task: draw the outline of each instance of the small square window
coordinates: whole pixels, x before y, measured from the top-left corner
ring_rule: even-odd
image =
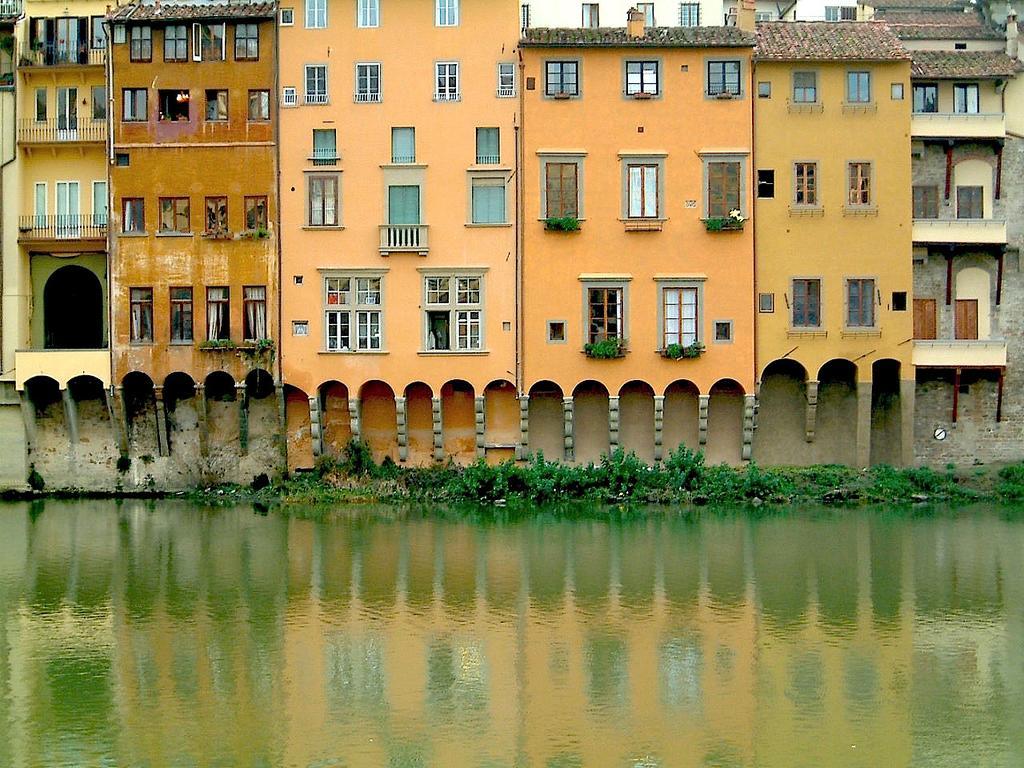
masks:
[[[566,325],[565,321],[547,321],[547,339],[549,343],[565,343],[566,339]]]
[[[128,153],[115,153],[115,162],[116,166],[121,167],[128,167],[130,164],[130,157]]]
[[[891,83],[891,96],[892,100],[896,101],[900,101],[904,100],[904,83]]]
[[[757,198],[770,199],[774,198],[775,184],[775,175],[773,169],[757,170]]]
[[[309,334],[309,326],[308,321],[303,320],[299,321],[292,321],[292,335],[296,337],[307,337]]]
[[[760,313],[774,313],[774,293],[759,293],[758,300],[758,308]]]
[[[759,98],[771,98],[771,81],[759,81],[757,90]]]
[[[954,49],[957,50],[966,50],[967,48],[967,44],[963,42],[958,42],[954,44]]]
[[[907,292],[903,291],[892,292],[892,299],[891,306],[893,311],[907,311]]]
[[[302,275],[293,275],[293,283],[296,285],[301,285],[303,284],[304,276]]]
[[[281,26],[290,26],[294,25],[294,8],[280,8],[280,22]]]
[[[714,341],[717,343],[725,343],[732,342],[733,338],[733,325],[732,321],[714,321]]]

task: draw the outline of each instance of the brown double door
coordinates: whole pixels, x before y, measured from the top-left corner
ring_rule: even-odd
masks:
[[[955,338],[963,340],[978,340],[978,299],[956,299],[954,308]],[[937,308],[935,299],[914,299],[914,339],[932,340],[937,338],[936,329]]]

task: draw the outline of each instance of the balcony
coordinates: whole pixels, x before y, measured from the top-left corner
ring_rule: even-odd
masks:
[[[22,0],[0,0],[0,19],[15,19],[21,15],[23,10],[23,5]]]
[[[975,114],[953,113],[914,113],[912,117],[912,137],[916,139],[932,138],[939,139],[955,138],[972,139],[982,138],[989,139],[1002,139],[1006,136],[1005,113],[981,113]]]
[[[90,214],[64,215],[59,214],[47,216],[36,215],[19,217],[19,243],[31,244],[35,243],[55,245],[66,244],[73,248],[81,248],[83,241],[97,241],[105,244],[107,229],[107,216]]]
[[[921,244],[1003,245],[1007,243],[1007,229],[1005,220],[991,219],[913,219],[913,243]]]
[[[87,42],[74,46],[57,43],[49,43],[33,48],[23,46],[19,53],[19,67],[26,68],[69,67],[90,66],[96,67],[105,65],[106,60],[106,48],[90,48]]]
[[[416,253],[421,256],[425,256],[429,253],[428,234],[428,225],[380,225],[380,255],[385,256],[395,253]]]
[[[86,349],[64,350],[53,349],[51,350],[16,350],[15,355],[15,371],[16,389],[23,390],[26,382],[37,376],[44,376],[55,380],[60,388],[65,388],[70,380],[79,376],[92,376],[99,380],[105,388],[111,385],[111,358],[109,349]]]
[[[945,368],[997,368],[1006,366],[1007,358],[1007,344],[1005,340],[999,339],[976,340],[945,339],[941,340],[914,340],[913,365],[920,367]]]
[[[35,144],[42,145],[88,143],[104,143],[107,137],[107,121],[81,118],[69,120],[61,118],[41,121],[31,120],[19,120],[17,139],[20,144]]]

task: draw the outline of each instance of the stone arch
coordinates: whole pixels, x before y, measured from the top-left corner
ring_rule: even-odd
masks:
[[[94,376],[88,375],[79,375],[68,380],[68,388],[74,401],[79,402],[91,400],[97,400],[104,404],[105,400],[105,388],[102,381]]]
[[[595,462],[609,452],[610,443],[609,420],[609,393],[604,384],[594,380],[587,380],[578,384],[573,392],[573,432],[575,461],[582,463]]]
[[[564,413],[563,409],[564,395],[563,390],[552,381],[544,380],[535,383],[529,390],[528,413],[528,450],[530,454],[543,454],[547,459],[561,461],[564,455]]]
[[[653,463],[655,434],[654,415],[654,401],[655,391],[647,382],[634,380],[623,385],[619,391],[619,444],[625,451],[635,453],[639,458],[648,463]]]
[[[738,464],[742,461],[743,432],[744,388],[734,379],[721,379],[712,386],[709,392],[706,455],[709,463],[721,463]]]
[[[433,393],[430,387],[422,382],[413,382],[407,386],[404,393],[406,401],[407,455],[406,461],[414,465],[427,465],[433,461],[434,441],[433,408]]]
[[[824,363],[817,374],[819,383],[815,438],[813,455],[815,463],[837,463],[853,466],[857,464],[857,366],[849,360],[838,358]]]
[[[665,458],[680,445],[684,445],[693,450],[701,448],[699,444],[699,407],[700,393],[697,385],[688,380],[678,380],[667,386],[665,394],[663,430],[663,451]]]
[[[167,412],[173,412],[180,401],[194,398],[196,391],[195,382],[189,374],[182,372],[173,372],[164,379],[163,386],[163,398]]]
[[[881,359],[873,362],[872,368],[871,442],[870,449],[870,464],[888,464],[898,467],[902,462],[902,417],[900,379],[901,371],[901,362],[893,359]]]
[[[766,366],[761,376],[759,391],[757,427],[754,433],[752,455],[758,463],[766,465],[801,465],[809,463],[811,450],[808,443],[808,409],[807,372],[803,365],[792,359],[776,359]]]
[[[61,403],[62,399],[59,382],[48,376],[35,376],[25,382],[24,388],[29,399],[36,411],[37,417],[47,412],[51,406]]]
[[[240,447],[240,414],[237,402],[238,392],[234,378],[223,370],[209,373],[204,382],[204,390],[206,402],[208,439],[212,455],[221,452],[229,446],[234,450]]]
[[[284,391],[287,451],[289,471],[312,468],[315,463],[308,396],[304,391],[292,385],[285,384]]]
[[[204,389],[206,396],[208,402],[233,402],[236,398],[236,391],[235,382],[232,376],[224,371],[214,371],[207,375],[204,382]]]
[[[199,431],[200,425],[199,412],[195,398],[196,386],[191,376],[183,372],[175,372],[168,375],[163,381],[163,397],[167,426],[169,449],[172,453],[177,449],[185,450],[187,455],[196,456],[201,453],[199,443]],[[185,443],[189,443],[186,449]]]
[[[451,380],[441,387],[442,413],[442,426],[443,444],[445,455],[461,463],[469,463],[476,459],[475,390],[471,384],[463,380]]]
[[[48,349],[99,349],[103,347],[104,325],[103,288],[96,274],[82,266],[71,264],[56,269],[48,278],[43,290],[44,347]]]
[[[515,458],[515,448],[520,438],[520,408],[515,385],[506,380],[494,380],[484,388],[484,443],[485,455],[489,460],[500,461],[509,460]]]
[[[394,390],[385,382],[378,380],[372,380],[363,384],[360,390],[360,418],[362,439],[368,444],[376,461],[381,461],[386,457],[396,460],[398,451],[397,412]]]
[[[333,456],[341,456],[352,437],[351,415],[349,405],[350,394],[347,386],[336,380],[331,380],[321,385],[319,389],[321,437],[325,454]]]

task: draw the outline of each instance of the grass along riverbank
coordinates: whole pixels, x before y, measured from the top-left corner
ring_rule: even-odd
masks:
[[[964,469],[895,468],[882,465],[863,470],[836,465],[763,468],[753,462],[743,467],[707,465],[702,454],[680,446],[664,462],[650,467],[631,453],[616,450],[596,464],[572,466],[535,457],[527,462],[490,465],[482,461],[463,467],[449,463],[425,468],[402,467],[389,460],[376,465],[365,443],[351,442],[341,460],[322,458],[316,469],[276,482],[257,481],[253,486],[216,486],[197,490],[190,494],[196,501],[213,504],[252,501],[268,504],[307,505],[377,502],[418,502],[496,505],[539,505],[571,501],[586,501],[598,503],[695,505],[824,503],[829,504],[878,503],[910,504],[927,502],[1024,501],[1024,463],[999,468],[975,467]]]

